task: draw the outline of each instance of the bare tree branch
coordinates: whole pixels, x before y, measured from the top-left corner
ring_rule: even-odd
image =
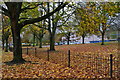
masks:
[[[47,28],[41,26],[36,24],[32,24],[40,28],[48,30],[47,29]]]
[[[70,14],[69,14],[67,18],[64,22],[64,23],[56,27],[61,27],[62,26],[67,22],[70,17],[71,17],[72,13]]]
[[[19,25],[21,28],[26,25],[29,24],[33,24],[37,22],[41,21],[47,18],[52,15],[56,12],[65,7],[68,3],[69,2],[65,2],[65,3],[59,6],[54,10],[52,12],[48,13],[45,15],[41,17],[35,18],[28,20],[26,20],[20,23]]]

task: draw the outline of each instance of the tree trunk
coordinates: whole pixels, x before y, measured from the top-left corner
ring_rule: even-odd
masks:
[[[42,48],[42,38],[40,38],[39,41],[39,48]]]
[[[9,2],[11,3],[7,2],[5,3],[8,9],[8,11],[10,15],[10,21],[12,33],[13,39],[13,60],[10,62],[15,63],[22,63],[26,61],[22,58],[22,48],[21,44],[20,31],[22,27],[20,26],[18,26],[18,21],[19,17],[22,4],[20,1],[19,3],[13,2]]]
[[[86,44],[84,42],[85,37],[83,33],[82,38],[82,44]]]
[[[69,45],[70,37],[67,37],[67,45]]]
[[[33,34],[33,48],[35,45],[35,34]]]
[[[67,36],[67,45],[69,45],[70,39],[70,31]]]
[[[102,34],[102,41],[101,45],[104,45],[104,37],[105,33],[103,31]]]
[[[4,36],[2,34],[2,50],[4,50],[4,37],[3,39]]]
[[[38,39],[36,37],[36,46],[38,46]]]
[[[12,51],[10,49],[11,47],[9,42],[8,49],[9,47],[9,51]]]
[[[5,40],[6,42],[5,52],[8,52],[8,38]]]
[[[2,50],[4,50],[4,24],[2,27]]]
[[[52,31],[54,27],[54,23],[52,28],[51,25],[51,17],[49,17],[48,20],[48,29],[50,36],[50,51],[55,51],[54,45],[55,41],[55,34],[54,31],[56,30]],[[48,9],[47,13],[51,12],[50,11],[50,3],[47,4]],[[53,19],[53,16],[52,17]],[[53,21],[53,20],[52,19],[52,21]],[[51,29],[52,29],[52,30],[51,31]]]
[[[21,44],[20,31],[15,29],[13,31],[12,29],[13,35],[13,61],[11,62],[17,63],[21,63],[25,61],[22,57],[22,48]]]
[[[20,31],[21,29],[19,25],[18,27],[18,21],[19,17],[22,4],[20,1],[20,3],[12,2],[5,2],[5,4],[7,7],[10,20],[11,27],[13,39],[13,49],[14,47],[13,54],[13,60],[10,62],[15,63],[20,63],[24,61],[25,61],[22,57],[22,49],[20,35]]]
[[[13,60],[10,62],[15,63],[22,63],[26,61],[22,58],[22,48],[20,34],[20,29],[21,31],[20,26],[17,25],[17,20],[13,19],[13,21],[11,18],[11,27],[13,40]]]
[[[118,62],[117,66],[118,70],[117,76],[119,79],[120,69],[120,65],[119,67],[120,59],[120,27],[118,30],[118,49],[117,58]]]
[[[55,44],[54,46],[55,42],[55,34],[50,34],[50,51],[55,51]]]

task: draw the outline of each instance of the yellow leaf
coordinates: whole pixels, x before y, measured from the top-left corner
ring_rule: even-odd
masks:
[[[42,76],[42,74],[40,72],[38,76]]]

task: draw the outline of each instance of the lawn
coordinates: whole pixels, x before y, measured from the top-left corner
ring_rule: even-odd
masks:
[[[11,65],[11,66],[4,64],[2,65],[3,73],[3,77],[6,78],[16,77],[21,78],[110,78],[109,74],[110,70],[110,63],[109,58],[110,54],[113,54],[113,77],[116,77],[117,75],[117,54],[117,50],[118,46],[117,43],[110,43],[106,45],[102,45],[102,47],[99,43],[97,44],[80,44],[68,45],[64,45],[56,46],[56,51],[50,51],[49,54],[49,61],[47,61],[48,59],[48,51],[47,53],[48,48],[40,48],[36,47],[36,55],[35,52],[35,48],[33,47],[29,47],[28,52],[28,56],[26,53],[27,51],[25,46],[23,49],[23,57],[28,61],[32,61],[31,63],[27,63],[18,65]],[[12,53],[4,53],[3,56],[3,62],[10,61],[12,58]],[[66,67],[68,66],[68,50],[70,50],[70,67]]]

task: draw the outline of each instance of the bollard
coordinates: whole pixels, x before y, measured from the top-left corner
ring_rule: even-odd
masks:
[[[68,50],[68,67],[70,67],[70,50]]]
[[[110,76],[112,79],[112,72],[113,72],[112,68],[112,64],[113,60],[112,59],[113,55],[111,53],[110,56]]]

